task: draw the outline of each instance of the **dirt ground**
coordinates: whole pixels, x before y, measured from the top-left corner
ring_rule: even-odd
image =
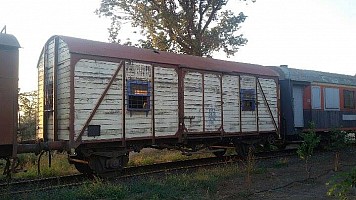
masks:
[[[224,183],[219,188],[217,196],[221,199],[250,199],[254,200],[267,199],[277,199],[275,200],[294,199],[300,200],[309,199],[338,199],[334,197],[327,196],[328,186],[325,184],[335,175],[334,168],[334,160],[335,154],[332,152],[316,152],[310,161],[312,166],[311,171],[311,179],[307,179],[307,174],[304,163],[296,156],[283,158],[279,158],[256,162],[257,169],[264,169],[259,173],[252,175],[250,185],[246,180],[246,176],[237,178]],[[340,171],[343,172],[347,171],[356,166],[356,147],[354,146],[341,152],[340,159]],[[356,189],[353,189],[348,199],[356,199]]]

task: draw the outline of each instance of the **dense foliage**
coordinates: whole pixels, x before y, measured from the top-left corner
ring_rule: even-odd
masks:
[[[35,139],[36,122],[37,102],[37,94],[36,90],[31,92],[26,92],[20,93],[18,97],[19,101],[19,134],[20,132],[19,139],[22,140],[30,140]]]
[[[131,23],[131,27],[137,27],[141,29],[140,34],[146,37],[146,40],[140,40],[140,46],[146,48],[154,48],[160,50],[199,56],[211,56],[212,52],[222,49],[228,56],[233,55],[238,51],[239,47],[247,43],[247,39],[241,34],[236,34],[240,28],[240,24],[244,22],[247,16],[242,11],[237,15],[229,9],[223,9],[230,0],[102,0],[100,8],[96,12],[99,16],[103,16],[111,18],[112,22],[109,30],[111,42],[120,42],[119,33],[122,24]]]

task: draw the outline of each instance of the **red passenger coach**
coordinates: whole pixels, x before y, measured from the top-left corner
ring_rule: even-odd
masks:
[[[292,140],[297,138],[300,132],[306,131],[309,127],[310,122],[314,123],[316,131],[322,134],[330,131],[334,129],[339,129],[347,131],[356,131],[356,77],[354,76],[331,73],[308,70],[295,69],[282,66],[283,67],[272,67],[280,73],[281,101],[281,129],[287,140]]]
[[[20,46],[17,40],[13,35],[0,33],[0,99],[0,158],[8,157],[12,155],[13,151],[13,148],[16,143],[17,123],[17,114],[18,108],[17,104],[18,86],[18,75],[19,57],[19,53],[18,49]]]

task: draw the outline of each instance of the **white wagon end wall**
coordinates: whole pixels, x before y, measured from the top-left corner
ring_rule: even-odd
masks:
[[[70,114],[69,110],[70,102],[70,55],[68,47],[64,41],[59,38],[51,38],[46,44],[43,49],[39,59],[37,68],[38,70],[38,110],[36,118],[37,125],[36,128],[36,134],[38,139],[43,139],[47,141],[60,140],[69,140],[69,122]]]

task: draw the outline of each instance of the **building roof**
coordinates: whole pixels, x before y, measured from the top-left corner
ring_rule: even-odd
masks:
[[[11,35],[12,34],[8,34],[0,33],[0,45],[3,46],[11,47],[20,48],[20,45],[18,41],[15,36]]]
[[[277,77],[278,73],[266,67],[260,65],[227,61],[209,58],[200,57],[181,54],[177,54],[168,52],[152,50],[128,46],[112,43],[107,43],[64,36],[53,36],[49,41],[54,37],[58,37],[64,41],[68,46],[70,53],[107,57],[125,59],[155,63],[160,64],[166,64],[192,68],[194,69],[224,72],[231,72],[247,74],[251,74],[265,76],[272,76]]]
[[[289,68],[285,66],[281,66],[279,67],[272,67],[277,70],[280,74],[280,79],[289,79],[295,81],[311,82],[326,83],[332,84],[345,85],[356,86],[356,76],[347,75],[332,73],[324,72],[309,70],[305,70],[299,69]]]

